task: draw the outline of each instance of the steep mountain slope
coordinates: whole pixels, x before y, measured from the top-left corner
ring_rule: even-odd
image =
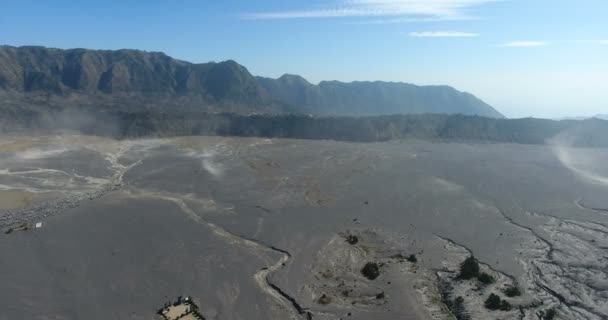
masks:
[[[133,50],[98,50],[76,49],[65,50],[30,46],[22,47],[0,46],[0,96],[3,102],[0,107],[30,103],[53,106],[57,108],[95,108],[129,110],[160,108],[167,110],[179,109],[212,112],[231,112],[243,114],[260,113],[306,113],[318,115],[339,115],[360,116],[365,115],[439,113],[478,115],[490,117],[503,117],[497,111],[472,95],[444,86],[432,86],[422,87],[403,83],[365,82],[342,83],[335,81],[322,82],[318,85],[311,84],[300,76],[286,75],[276,80],[252,76],[246,68],[233,61],[214,63],[195,64],[174,59],[162,53]]]
[[[346,83],[335,81],[324,81],[315,86],[299,76],[287,74],[277,79],[264,78],[258,77],[258,81],[271,95],[290,104],[299,106],[305,112],[316,114],[347,115],[361,116],[366,115],[399,114],[440,113],[477,115],[498,118],[504,117],[490,106],[469,93],[461,92],[447,86],[418,86],[404,83],[382,82],[356,82]]]
[[[107,104],[119,106],[125,109],[147,106],[170,107],[175,105],[213,111],[251,112],[284,112],[286,107],[274,101],[258,84],[255,78],[242,66],[233,61],[217,63],[194,64],[174,59],[162,53],[133,50],[120,50],[116,51],[75,49],[68,50],[52,49],[40,47],[14,47],[2,46],[0,50],[0,89],[10,92],[24,93],[32,98],[41,95],[48,97],[52,95],[59,104],[72,102],[74,96],[79,97],[78,102],[82,104]]]

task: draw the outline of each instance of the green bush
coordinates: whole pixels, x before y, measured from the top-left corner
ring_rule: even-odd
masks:
[[[512,306],[511,305],[508,301],[504,300],[503,300],[497,295],[493,293],[491,293],[487,300],[485,302],[485,307],[490,310],[498,310],[507,311],[511,310]]]
[[[487,300],[485,302],[485,307],[490,310],[496,310],[500,309],[501,305],[501,301],[500,297],[493,293],[491,293]]]
[[[362,268],[361,272],[367,279],[372,280],[376,279],[380,274],[380,272],[378,264],[373,262],[369,262],[365,264],[366,265]]]
[[[479,274],[478,279],[481,282],[485,284],[490,284],[495,282],[495,279],[490,275],[484,272],[484,273]]]
[[[508,297],[514,297],[522,295],[520,289],[516,286],[510,286],[504,290],[505,295]]]

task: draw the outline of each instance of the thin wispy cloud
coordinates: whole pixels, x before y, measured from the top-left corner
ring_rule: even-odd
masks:
[[[589,40],[590,39],[586,40],[581,40],[575,41],[580,43],[595,44],[604,45],[608,45],[608,39],[593,39]]]
[[[387,24],[417,23],[435,22],[448,21],[461,21],[480,20],[480,17],[471,16],[449,17],[433,17],[430,16],[426,17],[390,17],[375,19],[360,19],[356,21],[345,22],[348,24],[368,25]]]
[[[412,32],[408,33],[408,36],[413,37],[418,37],[422,38],[429,37],[427,38],[446,37],[475,37],[479,35],[476,33],[463,32],[455,31],[426,31],[424,32]]]
[[[503,47],[539,47],[546,46],[550,44],[549,42],[541,41],[512,41],[514,42],[510,42],[500,45]]]
[[[303,8],[298,10],[261,12],[247,13],[240,16],[245,19],[295,19],[318,18],[361,17],[363,18],[380,17],[403,17],[419,19],[460,20],[474,17],[469,14],[471,10],[483,4],[495,1],[496,0],[334,0],[328,2],[326,6],[314,8]]]
[[[423,18],[404,17],[390,18],[386,19],[372,20],[371,23],[384,24],[409,23],[412,22],[427,22],[450,21],[460,21],[479,20],[479,17],[471,16],[466,16],[461,16],[439,17],[421,17]]]

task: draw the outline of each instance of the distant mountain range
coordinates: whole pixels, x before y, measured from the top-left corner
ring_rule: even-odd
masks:
[[[168,112],[172,110],[207,112],[230,112],[240,114],[282,114],[286,113],[301,114],[347,116],[370,116],[375,115],[436,113],[474,115],[496,118],[504,117],[490,106],[469,93],[461,92],[447,86],[419,86],[402,83],[378,82],[352,82],[324,81],[315,86],[298,75],[285,75],[277,79],[255,77],[244,67],[233,61],[214,63],[195,64],[171,58],[163,53],[134,50],[98,50],[76,49],[65,50],[30,46],[22,47],[0,46],[0,107],[17,112],[17,108],[40,111],[45,107],[57,109],[81,109],[136,111],[158,109]]]
[[[323,81],[316,85],[310,83],[300,76],[287,74],[277,79],[257,77],[259,84],[271,95],[279,100],[298,107],[302,111],[313,114],[351,115],[362,116],[385,114],[411,114],[434,113],[475,115],[497,118],[503,118],[501,114],[485,103],[471,94],[459,91],[447,86],[418,86],[404,83],[382,82],[355,82],[347,83],[336,81]]]
[[[297,75],[285,75],[277,79],[255,77],[244,67],[233,61],[197,64],[174,59],[162,53],[133,50],[95,50],[77,49],[65,50],[40,47],[20,47],[0,46],[0,132],[75,130],[88,134],[105,135],[119,138],[192,135],[250,136],[307,139],[328,139],[352,141],[381,141],[412,138],[433,140],[480,141],[539,144],[554,143],[557,137],[577,146],[608,147],[608,121],[598,119],[580,120],[502,119],[503,115],[472,95],[446,86],[417,86],[405,83],[324,81],[316,85]]]

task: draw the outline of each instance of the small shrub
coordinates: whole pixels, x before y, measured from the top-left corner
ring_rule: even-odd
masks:
[[[556,314],[556,312],[554,308],[552,308],[545,311],[541,311],[537,312],[537,316],[539,320],[552,320],[555,318]]]
[[[462,296],[458,296],[453,302],[451,310],[457,320],[470,320],[470,316],[467,313],[465,309],[464,303],[465,301],[463,297]]]
[[[412,263],[416,263],[417,261],[417,257],[413,254],[412,254],[407,258],[407,262],[408,261]]]
[[[491,293],[487,300],[485,302],[485,307],[490,310],[496,310],[500,309],[501,305],[501,300],[499,296],[493,293]]]
[[[470,279],[478,276],[479,274],[479,265],[476,259],[472,256],[470,256],[461,264],[459,278],[462,279]]]
[[[346,242],[352,245],[356,245],[357,244],[359,240],[357,236],[353,235],[348,235],[346,238]]]
[[[514,297],[522,295],[520,289],[516,286],[510,286],[504,290],[505,295],[508,297]]]
[[[495,282],[495,279],[490,275],[484,272],[484,273],[479,274],[478,279],[481,282],[485,284],[490,284]]]
[[[500,310],[505,311],[510,311],[512,307],[510,303],[508,301],[504,300],[503,299],[500,303]]]
[[[362,268],[361,272],[367,279],[372,280],[376,279],[380,274],[380,272],[378,264],[373,262],[369,262],[365,264],[366,265]]]
[[[317,301],[319,304],[326,305],[330,303],[331,303],[331,298],[325,294],[323,294]]]
[[[405,256],[401,253],[397,254],[395,254],[390,257],[392,259],[398,260],[401,264],[403,262],[408,258]]]

